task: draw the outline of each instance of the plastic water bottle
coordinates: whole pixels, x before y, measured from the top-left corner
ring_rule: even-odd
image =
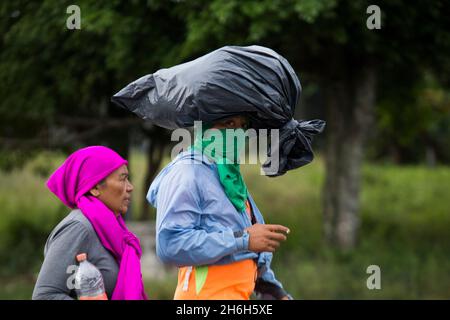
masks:
[[[75,289],[77,296],[79,300],[108,300],[107,296],[105,292],[104,284],[102,275],[100,271],[92,264],[87,260],[87,254],[83,253],[76,256],[76,258],[79,263],[79,267],[75,275]]]

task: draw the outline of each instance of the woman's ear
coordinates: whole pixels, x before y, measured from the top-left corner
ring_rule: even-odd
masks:
[[[95,196],[93,197],[98,197],[100,195],[100,191],[99,190],[98,185],[97,185],[89,191],[91,195]]]

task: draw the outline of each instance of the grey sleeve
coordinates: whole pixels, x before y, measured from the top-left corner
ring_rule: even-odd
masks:
[[[75,296],[75,292],[73,288],[73,276],[76,269],[72,266],[77,266],[76,255],[80,253],[87,253],[89,248],[89,231],[81,222],[73,221],[58,231],[48,243],[47,250],[32,296],[32,300],[72,300]]]

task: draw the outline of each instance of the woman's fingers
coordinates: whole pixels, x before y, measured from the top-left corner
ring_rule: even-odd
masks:
[[[286,234],[289,233],[289,229],[281,225],[275,225],[255,224],[245,230],[250,234],[249,243],[249,250],[256,252],[265,252],[263,251],[273,252],[280,246],[280,242],[287,240]]]
[[[269,234],[269,238],[273,240],[280,241],[278,242],[283,241],[284,241],[288,238],[283,234],[274,232],[270,232]]]
[[[267,249],[268,249],[267,251],[271,252],[275,252],[275,250],[279,247],[279,243],[275,241],[269,241],[267,244]]]
[[[269,241],[269,246],[275,249],[276,249],[280,246],[279,242],[275,241]]]
[[[275,252],[276,248],[277,250],[280,245],[280,242],[286,240],[287,238],[285,234],[289,233],[289,229],[281,225],[267,225],[267,228],[269,232],[267,236],[269,240],[268,245],[269,252]]]
[[[289,228],[285,227],[286,226],[272,224],[268,224],[266,225],[270,231],[279,233],[288,234],[289,234],[290,231]]]

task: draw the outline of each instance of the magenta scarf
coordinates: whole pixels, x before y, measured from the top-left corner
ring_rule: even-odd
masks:
[[[144,289],[141,272],[140,259],[142,252],[138,238],[128,230],[121,215],[117,217],[103,202],[87,193],[102,180],[123,165],[128,165],[127,161],[111,149],[101,146],[91,146],[77,151],[70,155],[60,167],[52,174],[47,183],[47,187],[67,206],[71,208],[79,208],[92,225],[103,246],[113,254],[119,266],[119,273],[114,291],[110,300],[138,300],[147,299]]]

